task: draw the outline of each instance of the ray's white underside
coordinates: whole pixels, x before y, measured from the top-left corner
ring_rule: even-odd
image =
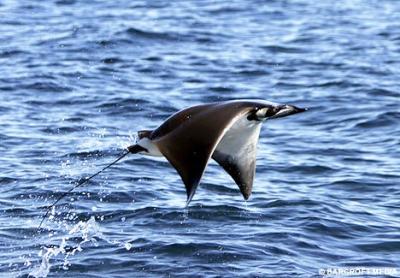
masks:
[[[225,134],[222,139],[217,146],[216,151],[223,154],[231,156],[234,160],[240,160],[246,164],[255,159],[256,153],[257,144],[260,132],[261,126],[261,121],[249,121],[246,115],[244,115],[238,119]]]
[[[145,138],[140,139],[137,143],[139,145],[144,148],[148,150],[148,152],[141,152],[141,154],[149,156],[162,157],[163,155],[160,151],[158,147],[149,139],[145,137]]]

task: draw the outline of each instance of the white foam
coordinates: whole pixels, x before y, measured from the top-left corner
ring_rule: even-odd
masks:
[[[45,247],[40,251],[38,255],[41,259],[41,262],[39,266],[35,266],[30,260],[29,263],[33,268],[29,275],[35,277],[47,277],[50,272],[52,266],[51,261],[58,256],[63,256],[63,269],[67,270],[70,265],[69,258],[75,255],[76,253],[84,250],[84,245],[88,244],[92,246],[98,246],[97,239],[101,239],[107,242],[124,248],[128,251],[134,246],[128,241],[124,241],[108,240],[101,231],[101,227],[94,217],[92,217],[87,221],[80,221],[71,228],[69,230],[67,235],[61,238],[60,246],[49,247]],[[81,240],[77,244],[75,240],[70,240],[70,238],[75,238],[80,236]],[[52,237],[53,233],[49,236]]]
[[[92,242],[95,246],[97,241],[94,237],[101,237],[102,234],[99,227],[93,216],[87,222],[81,221],[71,228],[68,233],[69,235],[62,238],[59,246],[51,247],[44,247],[38,254],[41,259],[41,264],[32,270],[29,274],[34,277],[46,277],[50,273],[51,263],[52,259],[59,255],[64,255],[63,261],[63,268],[67,269],[70,264],[68,260],[69,257],[74,255],[78,250],[79,252],[83,250],[82,245],[87,242]],[[78,242],[78,244],[71,242],[73,241],[69,242],[70,236],[77,236],[82,238],[82,241]],[[69,246],[72,251],[68,251],[64,248],[68,245]]]
[[[50,263],[50,259],[56,256],[61,253],[65,253],[66,240],[63,238],[59,247],[44,248],[47,250],[44,253],[42,249],[38,254],[42,259],[40,266],[36,268],[28,274],[31,276],[36,277],[47,277],[47,276],[50,272],[51,265]]]

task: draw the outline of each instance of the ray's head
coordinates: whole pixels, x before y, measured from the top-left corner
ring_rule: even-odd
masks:
[[[269,119],[273,119],[280,118],[295,114],[304,112],[308,110],[308,108],[300,108],[293,105],[289,105],[285,104],[283,105],[279,104],[273,105],[275,104],[270,104],[259,108],[254,111],[248,116],[248,120],[254,120],[261,121]]]
[[[149,146],[153,145],[152,144],[150,139],[152,131],[150,130],[142,130],[137,132],[137,137],[136,144],[134,144],[130,146],[127,147],[127,150],[131,153],[140,153],[145,154],[149,153]]]
[[[137,136],[139,141],[140,140],[144,138],[149,138],[152,132],[151,130],[140,130],[142,131],[138,131]]]
[[[128,151],[132,153],[138,153],[146,155],[155,156],[162,156],[162,155],[157,145],[153,141],[153,130],[140,130],[142,131],[138,131],[136,144],[133,145],[128,147]]]

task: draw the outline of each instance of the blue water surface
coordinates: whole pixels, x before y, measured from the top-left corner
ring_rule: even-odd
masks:
[[[392,0],[309,1],[305,0],[150,1],[0,0],[0,276],[13,277],[319,277],[319,269],[330,267],[390,267],[400,269],[400,2]],[[268,122],[262,128],[258,150],[257,170],[252,197],[246,203],[231,178],[215,163],[210,164],[190,206],[185,208],[186,194],[180,178],[166,160],[131,156],[76,191],[58,205],[40,233],[36,229],[47,206],[70,188],[78,179],[88,176],[116,158],[127,145],[134,143],[136,130],[155,128],[172,113],[191,105],[237,98],[258,98],[312,108],[309,112]]]

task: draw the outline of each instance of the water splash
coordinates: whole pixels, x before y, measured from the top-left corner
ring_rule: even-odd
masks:
[[[95,217],[92,216],[88,221],[80,221],[76,224],[68,231],[68,235],[61,238],[61,242],[58,246],[44,247],[38,254],[41,259],[40,265],[35,267],[28,275],[39,278],[40,277],[47,277],[50,272],[52,266],[51,261],[58,256],[62,256],[63,263],[62,268],[67,271],[70,264],[69,258],[73,256],[78,252],[83,251],[84,245],[89,244],[96,247],[98,246],[98,240],[100,239],[117,246],[125,248],[128,251],[132,249],[133,245],[128,241],[122,241],[110,240],[105,237],[98,222],[96,222]],[[77,238],[82,239],[77,243],[73,239]]]
[[[46,276],[50,273],[51,263],[50,265],[50,260],[60,254],[65,254],[66,252],[65,248],[66,244],[66,240],[67,239],[63,238],[59,246],[55,247],[45,248],[46,250],[44,253],[42,249],[39,253],[39,256],[42,258],[40,266],[36,268],[28,274],[31,276],[36,277],[48,277]]]
[[[100,227],[93,216],[87,221],[88,222],[80,221],[69,231],[69,234],[74,236],[78,235],[82,238],[83,242],[82,240],[78,245],[80,249],[81,245],[87,242],[91,242],[96,245],[97,244],[97,240],[95,238],[96,236],[100,238],[102,237],[102,234],[100,230]]]
[[[102,238],[102,234],[99,226],[93,216],[87,221],[81,221],[72,227],[68,233],[68,236],[63,237],[60,242],[59,246],[48,247],[44,247],[38,254],[41,258],[41,264],[37,267],[32,270],[29,274],[34,277],[47,277],[50,271],[52,265],[51,260],[60,255],[64,255],[63,262],[63,269],[67,269],[70,264],[68,259],[76,253],[77,251],[80,252],[83,250],[83,244],[90,242],[95,246],[97,246],[97,242],[96,237]],[[74,245],[70,238],[79,236],[82,240]]]

